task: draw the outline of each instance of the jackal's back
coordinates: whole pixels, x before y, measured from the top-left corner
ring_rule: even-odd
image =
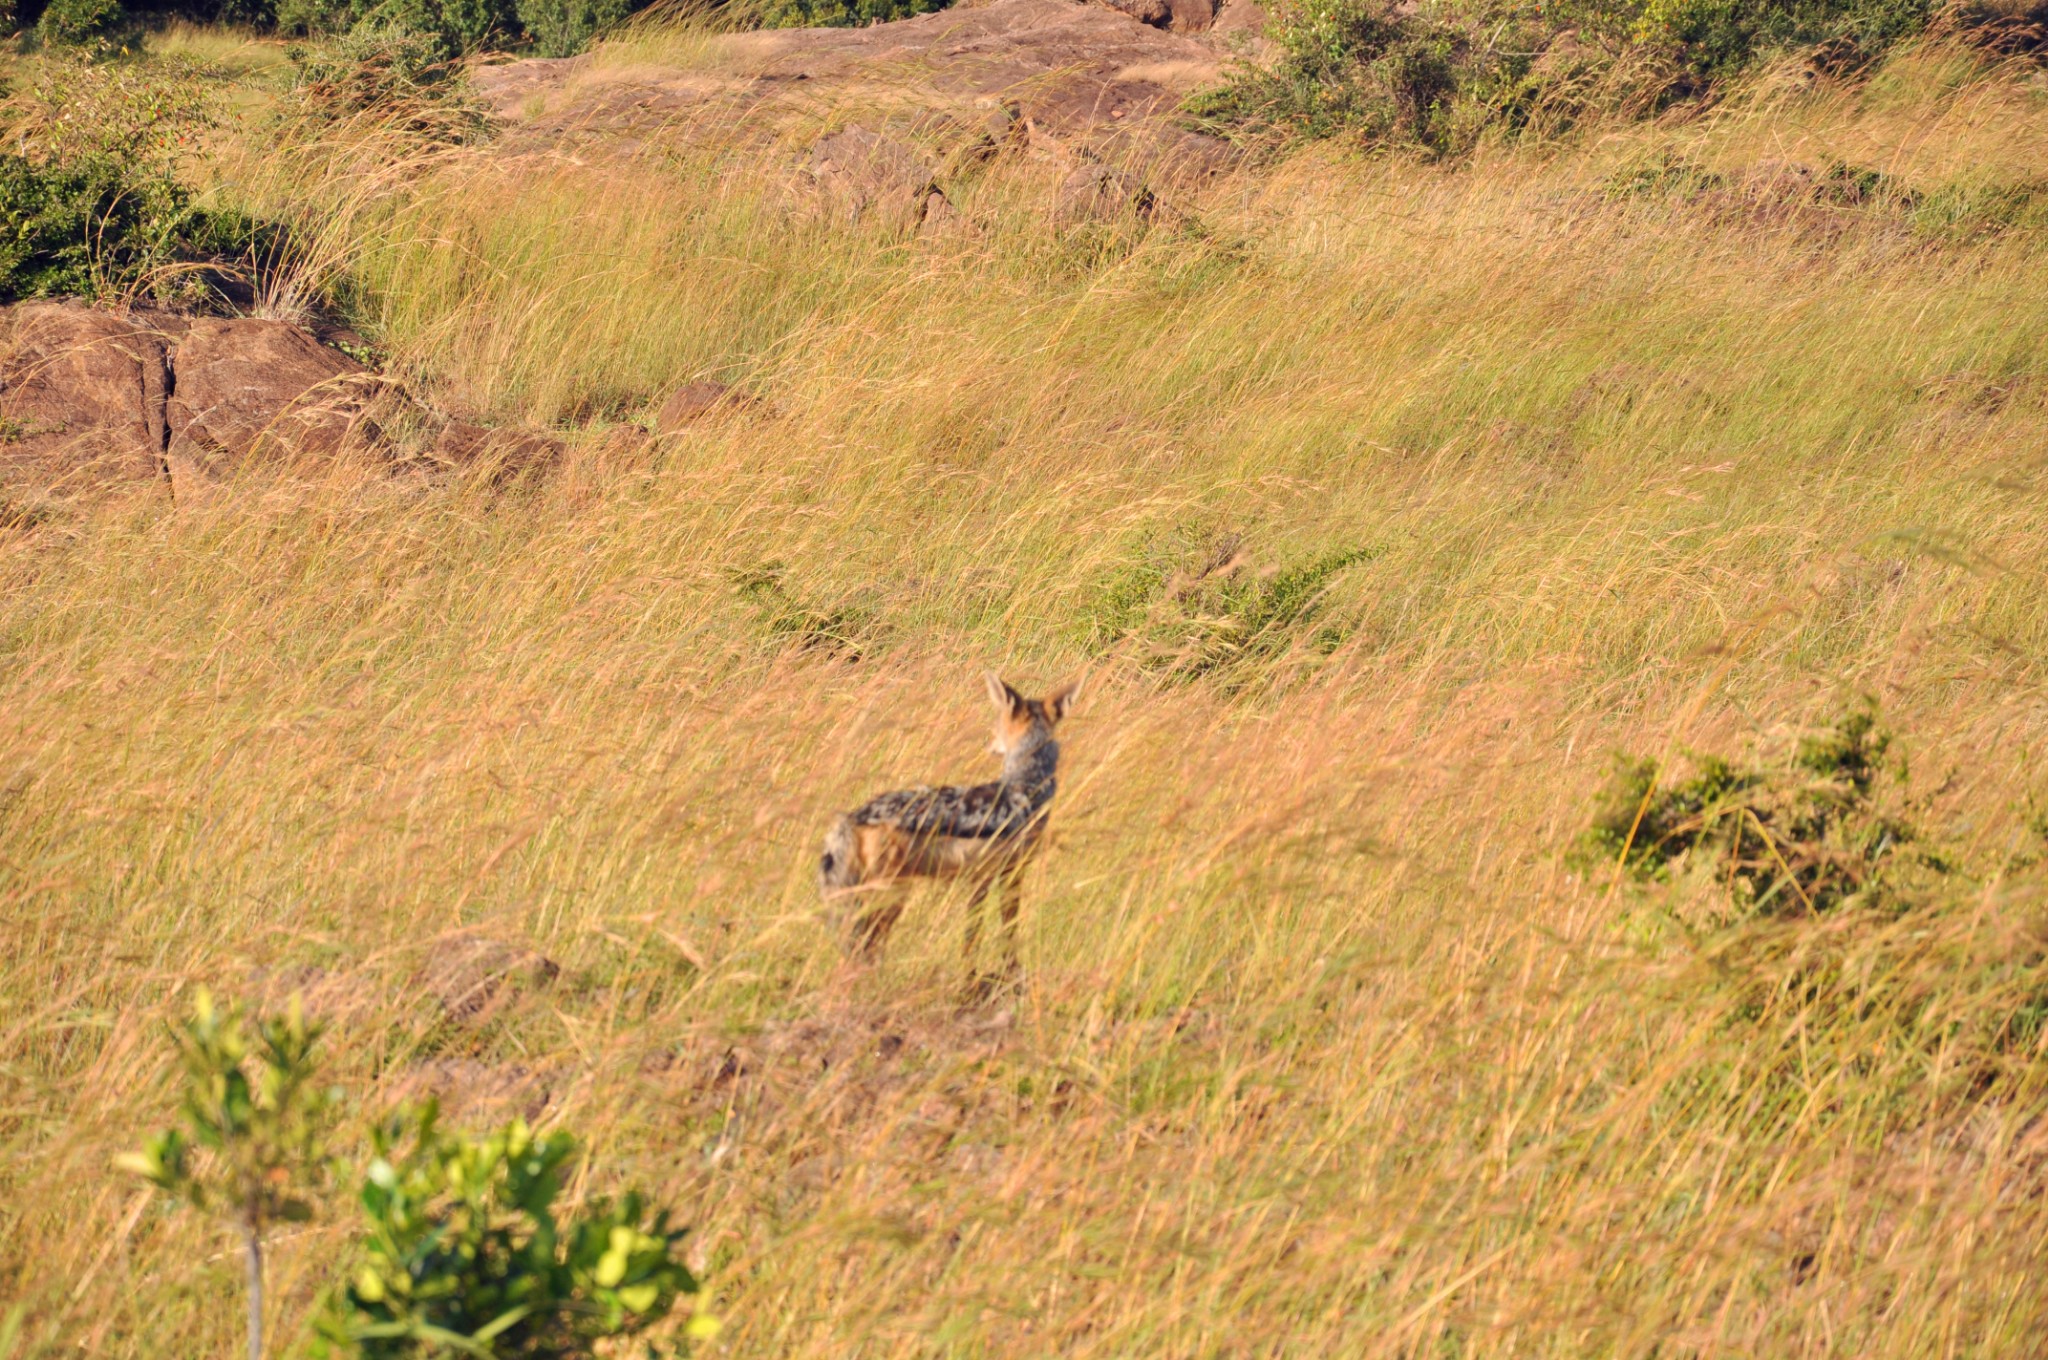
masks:
[[[1025,833],[1056,793],[1056,781],[1049,773],[1029,786],[1003,781],[963,787],[917,787],[881,794],[847,815],[855,826],[888,826],[915,837],[947,837],[965,839],[1003,839]]]

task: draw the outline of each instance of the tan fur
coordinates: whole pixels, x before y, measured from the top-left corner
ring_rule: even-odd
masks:
[[[1043,811],[1017,830],[988,835],[959,836],[911,830],[888,819],[856,823],[852,813],[838,819],[828,836],[821,866],[821,885],[827,900],[846,899],[851,907],[847,938],[848,953],[870,959],[880,950],[904,909],[909,888],[919,879],[964,881],[969,888],[964,946],[970,969],[978,947],[984,900],[994,894],[1002,924],[1005,967],[1011,975],[1018,973],[1017,930],[1021,907],[1022,873],[1044,844]],[[992,750],[1005,757],[1006,780],[1014,753],[1050,746],[1052,731],[1070,710],[1082,683],[1077,678],[1041,700],[1029,700],[991,674],[988,691],[998,710]]]

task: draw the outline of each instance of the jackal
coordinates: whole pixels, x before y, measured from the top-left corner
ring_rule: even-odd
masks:
[[[985,677],[989,694],[998,711],[991,750],[1004,760],[998,780],[969,787],[919,787],[885,793],[837,819],[826,837],[818,875],[825,899],[856,898],[845,943],[849,954],[872,959],[901,915],[911,879],[964,877],[970,889],[963,951],[971,971],[978,946],[984,901],[994,890],[999,904],[1006,969],[1018,973],[1017,935],[1022,872],[1039,847],[1054,794],[1060,749],[1054,732],[1080,693],[1079,678],[1039,700],[1027,699],[991,672]]]

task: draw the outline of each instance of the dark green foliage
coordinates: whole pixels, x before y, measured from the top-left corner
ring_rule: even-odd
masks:
[[[264,234],[259,226],[238,215],[198,210],[169,174],[138,170],[104,155],[42,164],[12,153],[0,153],[0,300],[66,295],[97,297],[124,293],[150,282],[156,272],[176,263],[230,258],[248,252]],[[179,280],[167,275],[155,281],[173,289]]]
[[[345,32],[357,22],[356,7],[352,0],[276,0],[273,16],[277,31],[287,35],[327,35]]]
[[[132,26],[132,21],[119,0],[50,0],[36,25],[35,32],[38,39],[46,45],[58,47],[102,47],[111,45]]]
[[[1285,11],[1274,32],[1281,49],[1280,59],[1266,66],[1245,67],[1231,82],[1192,98],[1187,110],[1196,127],[1226,135],[1274,135],[1314,139],[1345,133],[1366,141],[1404,141],[1438,151],[1451,149],[1455,100],[1463,86],[1472,85],[1482,68],[1501,67],[1492,78],[1519,74],[1527,62],[1500,64],[1473,49],[1469,36],[1457,28],[1385,5],[1355,0],[1304,0]]]
[[[535,54],[545,57],[569,56],[583,51],[598,34],[623,22],[636,7],[632,0],[517,0],[516,17],[532,44]]]
[[[515,41],[520,31],[512,0],[277,0],[275,11],[277,29],[288,34],[335,35],[361,30],[381,34],[402,33],[430,41],[439,61]]]
[[[1624,758],[1575,854],[1580,864],[1600,871],[1620,867],[1636,882],[1685,882],[1692,889],[1662,898],[1662,916],[1680,927],[1702,970],[1689,976],[1691,1005],[1718,997],[1723,1025],[1753,1044],[1777,1036],[1777,1048],[1755,1050],[1763,1089],[1802,1106],[1816,1069],[1896,1083],[1899,1099],[1924,1103],[1931,1082],[1973,1097],[2003,1082],[2031,1080],[2048,1020],[2048,930],[2038,859],[2028,854],[1977,867],[1905,816],[1904,771],[1869,707],[1859,707],[1805,738],[1779,763],[1742,765],[1714,757],[1697,758],[1692,779],[1660,784],[1655,761]]]
[[[97,159],[70,164],[38,165],[19,155],[0,153],[0,299],[69,294],[96,295],[167,255],[172,238],[190,213],[183,191],[167,179],[151,178],[132,185],[118,164]]]
[[[593,38],[645,6],[648,0],[276,0],[274,13],[277,29],[288,34],[337,35],[364,29],[386,34],[401,33],[432,41],[438,63],[484,49],[528,45],[535,56],[569,56],[584,50]]]
[[[576,1212],[556,1208],[577,1144],[566,1132],[537,1136],[520,1120],[481,1140],[444,1133],[431,1105],[391,1120],[373,1133],[374,1153],[359,1195],[366,1226],[358,1261],[346,1284],[331,1293],[317,1325],[319,1353],[382,1360],[453,1354],[541,1360],[592,1355],[594,1344],[632,1338],[668,1315],[679,1298],[698,1293],[698,1283],[677,1255],[684,1230],[670,1228],[666,1211],[651,1214],[639,1194],[589,1201]],[[708,1335],[714,1326],[700,1314],[687,1329],[694,1336]]]
[[[1227,631],[1231,640],[1229,659],[1270,656],[1304,641],[1317,653],[1326,655],[1342,642],[1345,631],[1335,626],[1317,626],[1329,586],[1340,572],[1376,557],[1374,550],[1355,548],[1335,550],[1298,566],[1268,575],[1244,572],[1223,579],[1210,598],[1222,617],[1229,621]]]
[[[318,51],[296,53],[301,68],[295,94],[299,112],[314,119],[343,119],[374,110],[384,127],[406,129],[421,141],[452,145],[487,141],[492,131],[490,120],[459,79],[461,69],[445,41],[436,35],[366,21]]]
[[[1903,800],[1880,798],[1885,780],[1899,781],[1904,772],[1883,762],[1891,743],[1867,707],[1851,711],[1823,732],[1802,740],[1790,761],[1779,767],[1743,767],[1716,756],[1697,757],[1692,778],[1664,785],[1655,760],[1622,757],[1578,850],[1581,864],[1618,866],[1640,880],[1665,879],[1681,867],[1714,877],[1741,914],[1767,916],[1824,913],[1852,904],[1896,905],[1912,898],[1915,871],[1949,872],[1947,858],[1921,844],[1920,832],[1893,807]]]
[[[0,300],[59,295],[106,297],[146,290],[161,296],[204,296],[205,284],[187,265],[238,261],[277,248],[275,233],[237,213],[199,209],[174,176],[175,157],[210,120],[205,100],[184,82],[153,77],[129,64],[52,61],[38,63],[35,85],[19,97],[35,111],[13,150],[0,153]]]
[[[357,19],[381,28],[404,30],[434,37],[450,57],[505,44],[517,37],[517,17],[510,0],[386,0],[363,8]]]
[[[952,0],[766,0],[760,11],[760,21],[764,27],[789,27],[812,26],[851,27],[911,17],[946,9]]]
[[[1901,39],[1921,31],[1935,10],[1931,0],[1650,0],[1641,13],[1640,31],[1648,37],[1673,43],[1685,68],[1709,78],[1734,74],[1759,56],[1774,50],[1815,47],[1819,65],[1836,72],[1853,70]]]
[[[1242,68],[1221,88],[1198,95],[1187,107],[1193,125],[1224,135],[1269,141],[1344,136],[1364,143],[1413,146],[1440,155],[1466,150],[1482,135],[1563,131],[1597,108],[1644,115],[1703,92],[1773,52],[1807,49],[1816,70],[1835,75],[1858,71],[1892,44],[1923,29],[1934,12],[1933,0],[1607,0],[1531,7],[1499,0],[1444,0],[1419,6],[1384,0],[1295,0],[1275,15],[1279,60]]]

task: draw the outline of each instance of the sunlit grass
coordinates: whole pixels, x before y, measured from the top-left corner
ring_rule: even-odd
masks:
[[[261,85],[275,85],[289,77],[292,67],[287,55],[288,43],[277,38],[241,29],[173,20],[147,34],[143,46],[150,55],[188,62],[210,75],[237,79]]]
[[[1930,817],[1987,848],[2023,846],[2043,727],[2040,438],[2048,424],[2041,242],[2026,232],[1934,240],[1900,210],[1785,216],[1608,194],[1611,173],[1670,147],[1733,177],[1768,155],[1875,164],[1915,185],[2048,175],[2023,81],[1951,78],[1948,56],[1919,54],[1872,84],[1450,169],[1311,158],[1212,190],[1183,222],[1056,231],[1046,212],[1059,167],[1004,162],[948,188],[971,228],[911,242],[808,214],[783,162],[704,138],[558,156],[369,144],[359,129],[222,156],[232,191],[298,223],[362,287],[359,322],[438,400],[573,431],[559,474],[514,490],[252,483],[202,506],[115,506],[0,543],[0,1293],[26,1302],[21,1354],[218,1355],[236,1328],[231,1259],[107,1172],[107,1157],[163,1118],[162,1018],[185,987],[308,998],[334,1022],[332,1075],[368,1110],[440,1082],[464,1119],[530,1112],[590,1134],[590,1190],[633,1179],[685,1208],[728,1328],[715,1349],[741,1355],[2012,1355],[2041,1333],[2043,1103],[2038,1050],[1973,1085],[1948,1049],[1792,1000],[1758,1009],[1643,895],[1565,861],[1615,751],[1740,750],[1872,693],[1911,751]],[[828,817],[884,786],[987,776],[981,667],[1033,685],[1089,668],[1047,854],[1026,892],[1024,992],[1004,1008],[961,1007],[956,904],[933,893],[870,975],[845,973],[812,874]],[[1867,948],[1874,971],[1954,979],[1950,1005],[1993,1005],[1988,936],[2034,950],[2039,893],[2021,873]],[[1231,597],[1177,591],[1230,540],[1250,581],[1355,549],[1309,622],[1193,676],[1176,658]],[[567,972],[478,1029],[450,1028],[416,984],[432,941],[462,927],[531,942]],[[705,376],[746,384],[759,402],[654,443],[627,436],[675,384]],[[279,1246],[278,1321],[296,1327],[343,1246],[334,1217]],[[761,570],[852,640],[791,639],[735,582]]]

